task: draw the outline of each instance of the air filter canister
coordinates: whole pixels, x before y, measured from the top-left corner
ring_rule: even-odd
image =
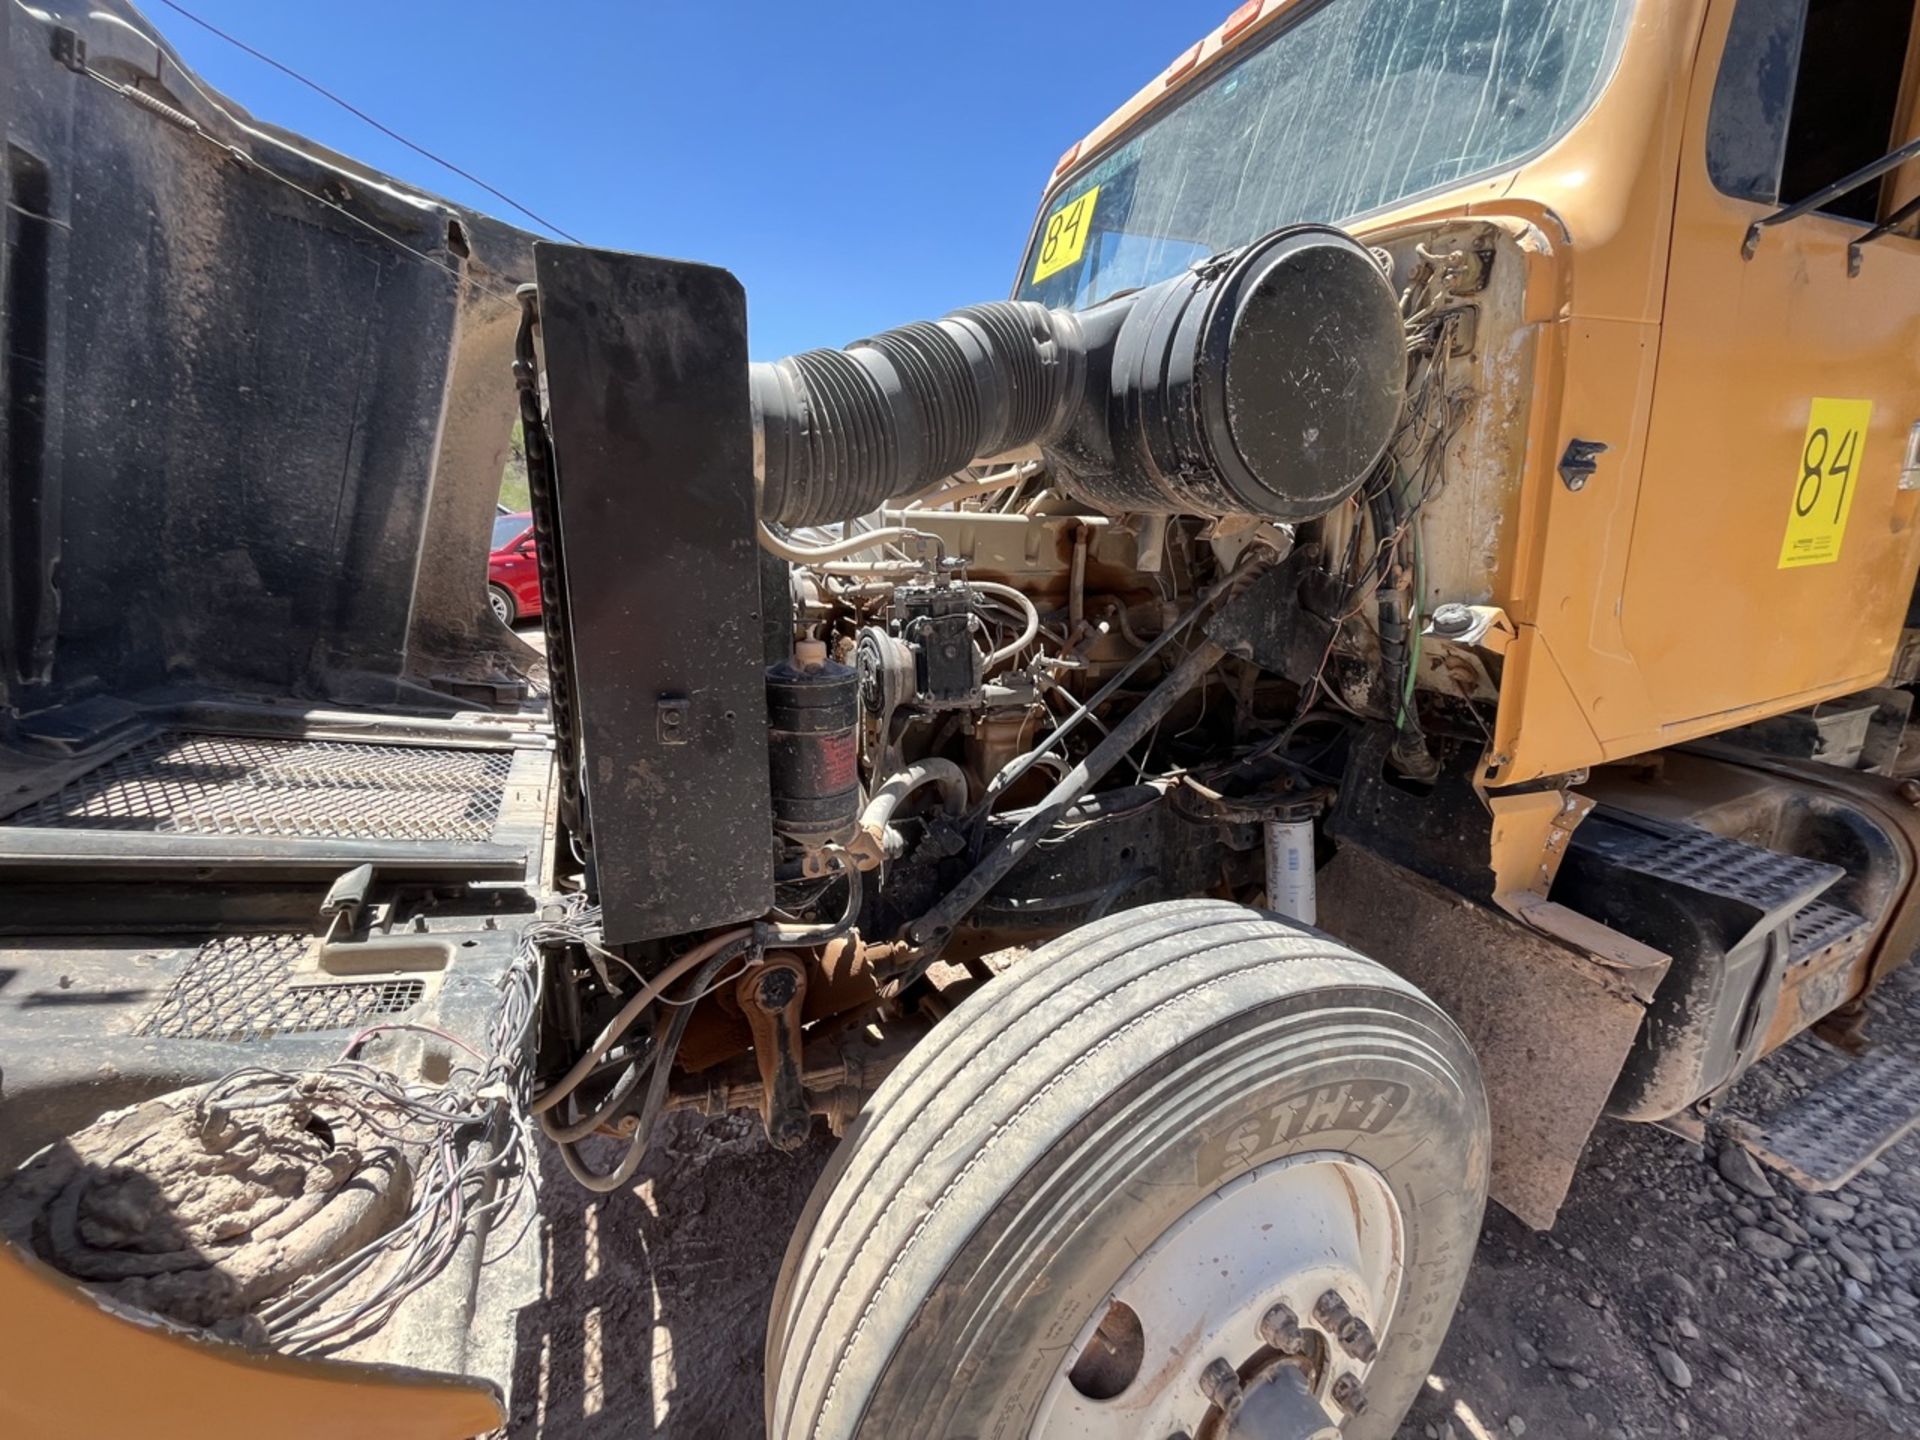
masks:
[[[753,367],[751,378],[762,518],[795,526],[849,519],[959,469],[967,460],[1035,446],[1059,488],[1101,510],[1299,521],[1325,514],[1357,489],[1392,440],[1404,397],[1407,361],[1398,300],[1371,251],[1340,229],[1303,224],[1278,231],[1163,281],[1077,313],[1013,301],[970,307],[935,323],[899,327],[840,351],[814,351]]]
[[[1089,357],[1089,397],[1066,434],[1045,448],[1063,489],[1103,509],[1210,515],[1250,514],[1281,521],[1299,521],[1326,514],[1355,490],[1385,452],[1397,425],[1405,394],[1406,361],[1402,320],[1391,286],[1371,252],[1342,231],[1321,225],[1283,229],[1173,279],[1081,314]]]

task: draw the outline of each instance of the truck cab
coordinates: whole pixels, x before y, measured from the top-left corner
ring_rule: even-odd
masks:
[[[834,348],[754,361],[744,287],[716,267],[542,241],[275,128],[208,90],[130,5],[55,1],[6,13],[0,635],[0,1309],[17,1318],[0,1406],[9,1433],[342,1434],[476,1435],[508,1413],[515,1312],[541,1288],[537,1177],[607,1195],[626,1188],[667,1110],[753,1111],[783,1149],[828,1126],[841,1143],[788,1247],[768,1323],[769,1435],[1390,1435],[1446,1333],[1489,1200],[1548,1228],[1603,1115],[1742,1147],[1805,1189],[1838,1189],[1920,1118],[1908,958],[1920,936],[1920,753],[1909,721],[1920,673],[1920,363],[1915,343],[1920,65],[1912,0],[1247,0],[1058,160],[1008,295]],[[532,492],[523,590],[502,614],[485,575],[499,466],[518,423]],[[1744,1109],[1735,1082],[1809,1031],[1853,1064],[1774,1111]],[[538,613],[540,654],[504,626]]]

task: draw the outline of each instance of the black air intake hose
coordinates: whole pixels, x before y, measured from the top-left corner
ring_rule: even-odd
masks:
[[[977,458],[1033,444],[1063,428],[1081,387],[1084,353],[1075,316],[1028,302],[1000,302],[967,307],[938,322],[921,322],[892,329],[841,350],[814,350],[751,368],[752,394],[762,451],[761,517],[786,525],[810,525],[852,518],[959,471]]]
[[[751,369],[762,518],[791,526],[852,519],[986,457],[1037,444],[1057,488],[1106,513],[1247,515],[1293,523],[1323,515],[1349,497],[1382,457],[1398,424],[1407,379],[1405,338],[1398,301],[1375,255],[1343,231],[1303,224],[1283,229],[1168,279],[1076,313],[1020,301],[968,307],[939,322],[904,326],[840,351],[811,351]]]

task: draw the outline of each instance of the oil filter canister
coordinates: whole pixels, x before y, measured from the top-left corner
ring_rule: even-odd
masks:
[[[860,806],[857,754],[858,677],[855,669],[829,659],[823,642],[799,641],[790,660],[767,670],[771,794],[774,829],[782,838],[806,848],[849,841],[856,831]]]

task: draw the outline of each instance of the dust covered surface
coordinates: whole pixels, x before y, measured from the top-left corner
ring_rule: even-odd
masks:
[[[771,1148],[756,1116],[741,1114],[705,1120],[685,1112],[665,1115],[633,1186],[609,1196],[593,1196],[574,1185],[549,1148],[543,1154],[546,1280],[541,1301],[520,1312],[510,1436],[578,1440],[658,1434],[680,1440],[745,1440],[762,1434],[763,1344],[767,1313],[786,1242],[833,1147],[824,1126],[795,1154]],[[588,1142],[585,1158],[604,1170],[618,1157],[610,1142]]]
[[[1459,1317],[1400,1440],[1580,1440],[1580,1436],[1715,1440],[1906,1440],[1920,1429],[1920,1137],[1910,1137],[1836,1197],[1809,1197],[1730,1158],[1724,1164],[1661,1130],[1602,1122],[1555,1231],[1542,1236],[1492,1206]],[[771,1150],[751,1116],[708,1121],[671,1116],[634,1189],[595,1201],[552,1166],[544,1202],[550,1225],[548,1298],[522,1315],[512,1436],[562,1440],[655,1434],[679,1440],[749,1440],[760,1435],[764,1317],[787,1237],[831,1148],[823,1132],[796,1156]]]
[[[291,1103],[239,1111],[201,1102],[205,1091],[196,1087],[111,1113],[42,1152],[0,1183],[0,1232],[50,1264],[123,1303],[248,1344],[265,1344],[266,1336],[251,1312],[335,1259],[362,1246],[393,1224],[406,1202],[410,1163],[367,1119],[323,1093],[306,1094]]]

